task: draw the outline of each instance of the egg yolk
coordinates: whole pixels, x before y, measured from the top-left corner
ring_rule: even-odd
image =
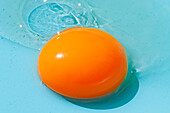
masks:
[[[103,96],[109,93],[118,88],[125,78],[127,73],[127,59],[126,52],[124,48],[121,43],[108,33],[98,29],[94,28],[77,27],[73,27],[65,30],[60,33],[55,35],[43,48],[40,53],[38,61],[38,72],[43,83],[56,92],[62,95],[73,98],[86,99],[94,98]]]

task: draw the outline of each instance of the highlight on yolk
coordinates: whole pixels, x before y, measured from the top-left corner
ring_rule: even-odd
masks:
[[[95,98],[103,96],[109,93],[118,88],[125,78],[127,73],[127,59],[126,52],[124,48],[119,41],[109,34],[108,33],[98,29],[93,28],[77,27],[73,27],[75,28],[70,28],[63,31],[59,34],[56,34],[43,48],[40,53],[38,61],[38,71],[43,83],[44,83],[50,88],[56,92],[62,95],[73,98],[86,99]]]

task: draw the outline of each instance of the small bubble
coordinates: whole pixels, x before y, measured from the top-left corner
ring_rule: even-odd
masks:
[[[21,28],[24,26],[20,25],[18,26]]]
[[[136,72],[140,72],[141,70],[140,69],[136,69]]]
[[[81,6],[81,3],[78,3],[78,6]]]

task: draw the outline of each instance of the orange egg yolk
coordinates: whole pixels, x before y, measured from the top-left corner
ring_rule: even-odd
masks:
[[[50,88],[56,92],[62,95],[69,97],[83,99],[87,99],[99,97],[103,96],[109,93],[118,88],[125,78],[127,73],[127,59],[126,52],[124,48],[121,43],[108,33],[98,29],[92,28],[78,27],[74,27],[65,30],[60,33],[55,35],[43,48],[40,53],[38,61],[38,72],[43,83],[44,83]]]

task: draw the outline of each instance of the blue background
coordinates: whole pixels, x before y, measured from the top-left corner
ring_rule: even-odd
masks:
[[[28,48],[7,39],[3,36],[2,29],[5,28],[6,23],[0,25],[1,34],[0,41],[0,113],[169,113],[170,95],[170,55],[170,5],[170,0],[128,0],[124,1],[118,0],[88,0],[96,9],[96,14],[100,15],[106,25],[105,26],[106,31],[117,37],[117,38],[124,46],[127,50],[128,54],[133,62],[132,64],[136,71],[135,77],[129,82],[126,89],[117,96],[110,97],[110,101],[106,101],[92,104],[84,104],[71,102],[47,88],[41,81],[37,72],[37,60],[40,51]],[[4,9],[0,8],[0,23],[3,23],[4,19],[7,14],[2,13]],[[6,1],[0,0],[0,4],[5,2]]]

